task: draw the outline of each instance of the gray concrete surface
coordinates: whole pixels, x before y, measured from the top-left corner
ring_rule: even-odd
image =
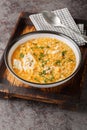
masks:
[[[14,100],[8,100],[0,99],[0,130],[87,130],[87,99],[86,94],[87,96],[87,91],[84,91],[84,92],[78,111],[74,111],[63,110],[58,107],[58,105],[55,105],[38,102],[21,100],[18,99]],[[38,12],[39,12],[45,9],[50,10],[60,9],[66,7],[69,9],[73,17],[85,19],[87,19],[87,0],[0,0],[0,58],[2,54],[3,53],[9,38],[17,20],[19,15],[21,11]],[[87,82],[83,85],[86,87],[87,86]],[[87,81],[87,77],[86,76],[86,81]]]

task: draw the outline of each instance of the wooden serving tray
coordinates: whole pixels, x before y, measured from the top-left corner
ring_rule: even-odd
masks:
[[[5,65],[4,60],[4,54],[2,57],[0,64],[0,97],[5,98],[13,98],[13,97],[25,99],[32,100],[40,101],[50,103],[58,104],[64,106],[72,106],[77,104],[80,100],[81,94],[83,89],[84,77],[87,70],[87,46],[82,46],[84,47],[80,47],[82,54],[82,65],[78,73],[69,81],[63,85],[58,86],[53,88],[35,88],[27,85],[21,82],[12,75],[8,70]],[[29,13],[25,12],[22,12],[20,16],[17,23],[13,33],[7,45],[7,46],[11,44],[11,41],[20,35],[24,34],[28,32],[35,31],[35,28],[29,18]],[[86,24],[87,22],[87,21],[81,20],[76,20],[77,23],[83,23],[85,24],[85,28],[87,28]]]

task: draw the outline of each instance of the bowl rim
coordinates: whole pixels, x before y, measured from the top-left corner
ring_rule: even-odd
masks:
[[[56,86],[58,86],[66,82],[72,78],[79,70],[81,66],[82,55],[79,47],[77,43],[76,45],[76,41],[75,41],[70,37],[65,34],[64,34],[60,32],[52,31],[44,30],[40,30],[42,31],[37,31],[31,32],[21,35],[14,39],[12,39],[14,40],[9,43],[11,44],[7,46],[4,54],[4,58],[5,64],[6,66],[13,75],[18,79],[25,83],[34,85],[33,87],[37,87],[35,85],[39,85],[39,88],[40,88],[40,86],[45,86],[47,87],[42,87],[41,88],[49,88],[47,86],[49,86],[54,87],[50,85],[58,84],[60,84]],[[29,35],[29,36],[35,34],[46,34],[44,33],[48,33],[56,35],[62,36],[67,39],[73,41],[74,45],[78,51],[80,59],[79,58],[79,63],[76,69],[71,75],[66,78],[62,80],[51,83],[37,83],[25,80],[26,79],[23,79],[16,74],[11,68],[9,65],[8,60],[8,55],[11,48],[14,44],[17,44],[15,43],[22,39]]]

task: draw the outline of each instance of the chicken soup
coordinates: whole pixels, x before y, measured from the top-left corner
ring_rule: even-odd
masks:
[[[73,72],[75,68],[76,64],[76,58],[74,53],[72,49],[65,43],[57,39],[53,38],[49,38],[41,37],[43,38],[32,39],[18,46],[15,50],[12,55],[12,59],[11,59],[13,71],[21,78],[27,81],[32,82],[44,84],[49,83],[57,82],[62,80],[70,76]]]

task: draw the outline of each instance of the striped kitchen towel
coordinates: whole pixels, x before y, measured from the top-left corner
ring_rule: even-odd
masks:
[[[70,30],[58,27],[54,27],[52,26],[48,23],[47,23],[41,13],[37,13],[39,14],[33,14],[29,16],[32,22],[37,30],[50,30],[60,32],[67,35],[72,38],[72,39],[76,41],[76,43],[80,46],[85,45],[84,40],[80,37],[71,31]],[[60,19],[60,20],[62,23],[63,24],[71,28],[80,33],[81,33],[73,18],[70,13],[68,9],[66,8],[62,8],[64,9],[61,9],[53,11],[52,12],[56,14]]]

